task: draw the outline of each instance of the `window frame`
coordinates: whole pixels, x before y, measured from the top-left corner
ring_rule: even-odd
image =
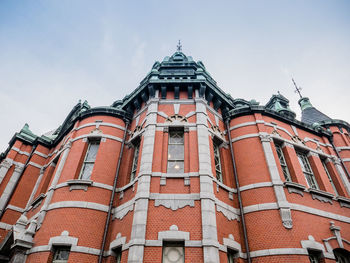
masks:
[[[323,256],[322,251],[311,249],[307,249],[308,253],[308,255],[310,263],[319,263],[323,262],[322,260]]]
[[[184,134],[185,132],[183,127],[170,127],[168,133],[168,142],[167,161],[167,173],[184,173],[184,169],[185,155],[184,153],[185,149],[185,138]],[[182,149],[183,155],[181,159],[179,158],[171,158],[170,152],[170,148],[173,146],[180,146],[178,145],[182,145]],[[178,143],[174,142],[171,141],[171,137],[172,133],[180,133],[182,138],[182,143]],[[173,171],[169,172],[169,164],[172,163],[182,163],[182,167],[177,171]]]
[[[139,138],[136,138],[133,143],[134,149],[133,159],[131,168],[130,177],[130,182],[132,182],[136,177],[137,170],[138,166],[139,155],[140,151],[140,143],[141,143]]]
[[[52,263],[67,263],[69,259],[69,256],[71,251],[71,247],[69,246],[53,246],[53,252]],[[55,258],[60,251],[68,251],[68,254],[67,259],[61,260],[63,259],[55,259]]]
[[[114,247],[113,251],[115,254],[116,263],[121,263],[122,253],[122,246],[119,246],[115,248]]]
[[[296,154],[303,173],[308,187],[313,189],[320,190],[320,188],[317,181],[307,156],[306,153],[298,150],[296,150]],[[311,179],[311,181],[308,180]]]
[[[80,172],[78,178],[80,180],[91,180],[91,177],[92,173],[96,160],[100,145],[100,140],[91,140],[89,141],[88,142],[88,146],[85,155],[84,160],[81,166]],[[96,144],[98,145],[95,158],[93,161],[87,161],[87,160],[91,146],[92,145],[96,145]],[[89,176],[89,178],[82,178],[84,170],[86,166],[86,164],[93,164],[92,166],[91,173]]]
[[[220,140],[214,137],[212,143],[213,141],[213,146],[214,162],[216,179],[220,182],[223,183],[223,173],[221,160],[220,151],[220,145],[222,142],[218,141]],[[219,172],[219,177],[218,175]]]
[[[279,163],[282,170],[283,175],[286,182],[292,182],[292,179],[288,166],[283,152],[282,145],[275,142],[274,143]],[[282,160],[283,162],[283,163],[281,162]]]
[[[226,262],[231,263],[235,263],[236,261],[237,256],[238,258],[238,251],[234,250],[230,248],[227,248],[227,259],[228,261]]]

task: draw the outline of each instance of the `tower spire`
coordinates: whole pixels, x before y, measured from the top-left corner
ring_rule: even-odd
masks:
[[[182,51],[182,47],[181,42],[179,39],[177,47],[177,51],[180,52]]]
[[[295,93],[298,93],[300,97],[301,99],[302,97],[301,92],[299,92],[303,89],[300,87],[298,87],[296,83],[292,77],[292,81],[294,85],[296,90],[295,89]]]

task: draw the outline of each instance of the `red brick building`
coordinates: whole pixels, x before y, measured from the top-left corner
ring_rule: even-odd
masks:
[[[196,62],[178,50],[174,55],[154,64],[151,71],[134,92],[115,102],[111,106],[92,108],[86,102],[77,104],[60,127],[50,133],[40,136],[33,134],[27,125],[11,139],[8,149],[1,155],[0,176],[0,252],[2,262],[208,262],[349,262],[350,240],[350,185],[349,181],[350,161],[350,125],[344,121],[331,119],[313,107],[307,98],[301,98],[302,121],[298,121],[288,105],[288,100],[280,94],[274,95],[265,106],[253,101],[235,99],[221,90],[200,61]]]

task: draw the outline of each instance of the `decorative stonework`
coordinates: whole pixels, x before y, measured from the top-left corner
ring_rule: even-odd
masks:
[[[297,135],[296,135],[291,138],[292,140],[293,141],[299,144],[305,145],[305,142]]]
[[[265,134],[261,133],[259,135],[261,142],[271,142],[271,140],[272,140],[270,135],[269,134]]]
[[[285,228],[290,229],[294,226],[293,225],[291,214],[291,210],[288,208],[280,208],[280,214],[282,219],[282,223]]]
[[[75,180],[71,180],[67,181],[67,183],[70,187],[69,191],[76,190],[82,190],[87,191],[88,187],[92,185],[93,182],[90,180],[86,180],[79,179]]]
[[[69,237],[69,232],[65,230],[65,231],[62,232],[60,236],[57,236],[50,238],[49,242],[49,246],[56,245],[65,246],[63,245],[70,246],[76,246],[78,242],[78,238],[70,236]]]
[[[342,196],[338,196],[337,198],[336,196],[336,199],[339,203],[341,207],[345,207],[350,208],[350,199]]]
[[[171,225],[168,231],[164,231],[158,232],[158,240],[162,240],[177,241],[183,241],[190,240],[190,234],[189,232],[179,231],[177,225]]]
[[[284,182],[285,187],[286,186],[289,193],[293,193],[300,194],[298,195],[304,196],[304,192],[306,188],[306,187],[300,184],[292,182]]]
[[[332,200],[334,197],[335,196],[331,194],[321,190],[309,188],[311,189],[307,190],[311,193],[312,199],[321,201],[321,202],[333,204],[332,201]]]
[[[165,122],[172,123],[181,123],[186,122],[184,123],[188,122],[187,118],[183,116],[176,114],[174,115],[173,115],[167,118]]]
[[[309,235],[308,238],[308,240],[301,240],[300,242],[302,247],[306,249],[310,249],[324,252],[325,250],[324,245],[320,243],[315,241],[314,237],[311,235]]]
[[[161,205],[174,211],[178,209],[182,208],[186,206],[194,207],[194,200],[192,199],[156,199],[155,202],[155,206],[159,206]]]
[[[133,211],[134,207],[134,200],[131,200],[119,206],[115,209],[114,218],[121,220],[122,219],[131,211]]]
[[[241,252],[241,245],[237,242],[234,240],[234,238],[233,234],[229,234],[228,237],[229,238],[223,238],[223,243],[225,247],[226,245],[226,247],[235,251],[239,253]]]
[[[216,209],[217,211],[222,213],[229,221],[235,220],[239,221],[239,217],[232,211],[231,211],[223,206],[219,205],[221,204],[216,204]]]
[[[109,250],[113,251],[115,249],[121,246],[125,245],[126,241],[126,237],[122,237],[121,233],[118,233],[116,236],[115,240],[113,240],[110,244]]]

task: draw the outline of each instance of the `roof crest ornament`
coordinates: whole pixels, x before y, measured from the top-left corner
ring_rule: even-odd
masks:
[[[296,83],[292,77],[292,81],[296,89],[294,92],[299,94],[300,98],[302,98],[301,92],[299,92],[303,89],[300,87],[298,87]]]
[[[177,52],[182,52],[182,47],[180,39],[178,42],[177,48]]]

